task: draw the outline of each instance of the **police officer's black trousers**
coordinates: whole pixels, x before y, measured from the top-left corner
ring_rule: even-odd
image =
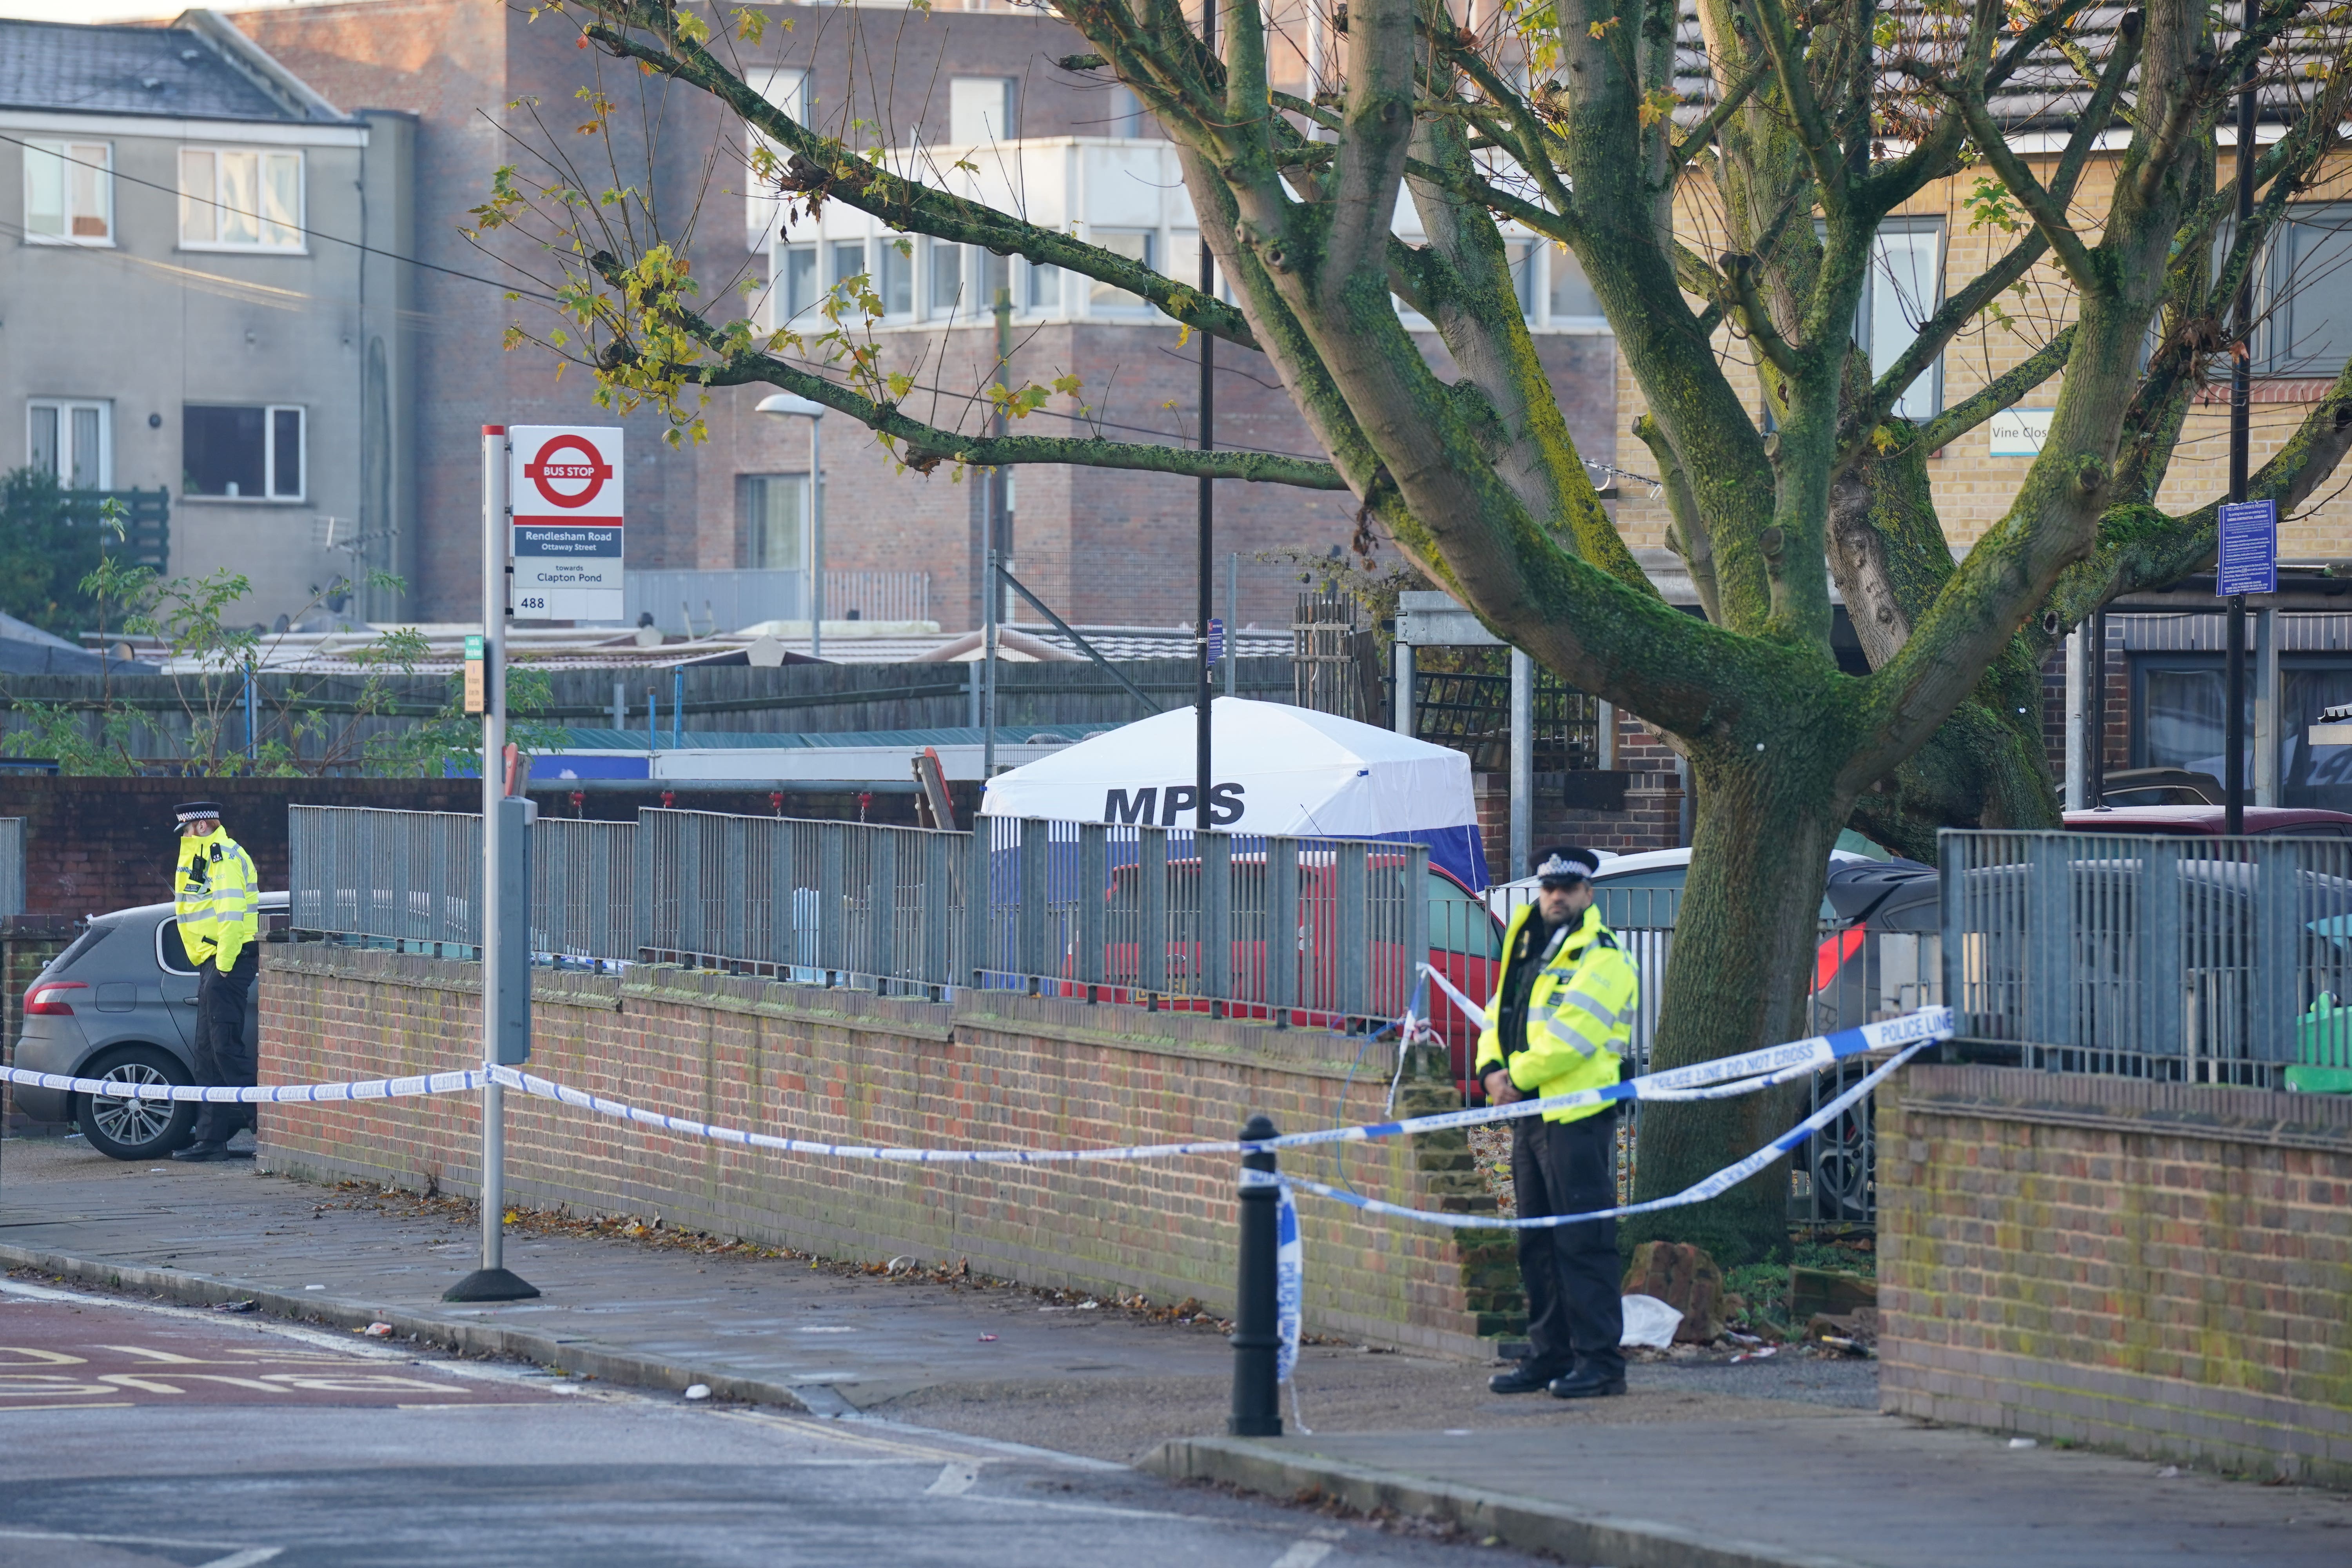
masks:
[[[195,1082],[206,1086],[252,1086],[257,1081],[257,1056],[244,1039],[247,1010],[257,968],[257,943],[247,942],[229,972],[221,973],[210,958],[199,967],[195,1037],[193,1051]],[[256,1126],[254,1107],[248,1105],[206,1104],[200,1107],[193,1131],[197,1142],[226,1142],[238,1129]]]
[[[1555,1377],[1580,1369],[1612,1377],[1622,1374],[1621,1278],[1614,1218],[1561,1226],[1522,1229],[1517,1233],[1519,1258],[1528,1307],[1532,1363]],[[1511,1167],[1518,1214],[1522,1218],[1589,1212],[1616,1206],[1616,1117],[1614,1106],[1572,1122],[1554,1123],[1537,1116],[1516,1121]]]

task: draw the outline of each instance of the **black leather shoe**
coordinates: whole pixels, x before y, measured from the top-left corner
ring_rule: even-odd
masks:
[[[1513,1394],[1529,1393],[1543,1389],[1556,1380],[1549,1374],[1528,1362],[1521,1362],[1510,1371],[1497,1373],[1489,1378],[1489,1392],[1498,1394]]]
[[[232,1157],[224,1143],[198,1142],[173,1152],[172,1157],[175,1162],[191,1163],[209,1163],[221,1161]]]
[[[1602,1373],[1588,1369],[1580,1369],[1574,1373],[1550,1381],[1547,1390],[1555,1398],[1574,1399],[1622,1395],[1626,1393],[1626,1384],[1622,1373]]]

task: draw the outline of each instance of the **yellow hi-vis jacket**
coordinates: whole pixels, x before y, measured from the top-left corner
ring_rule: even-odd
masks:
[[[247,852],[218,828],[208,834],[179,839],[174,880],[174,907],[186,955],[198,966],[210,958],[224,973],[234,967],[246,946],[257,939],[258,924],[257,874]]]
[[[1474,1076],[1480,1079],[1498,1066],[1507,1067],[1512,1084],[1525,1094],[1543,1098],[1617,1084],[1638,1000],[1638,973],[1594,908],[1586,909],[1547,962],[1538,948],[1546,930],[1533,902],[1517,910],[1507,931],[1488,1024],[1479,1039]],[[1501,1035],[1502,1012],[1515,963],[1543,963],[1528,998],[1527,1047],[1505,1058]],[[1568,1123],[1597,1113],[1605,1104],[1548,1110],[1545,1121]]]

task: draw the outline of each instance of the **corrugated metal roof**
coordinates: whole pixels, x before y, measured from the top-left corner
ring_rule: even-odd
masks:
[[[234,67],[198,33],[185,28],[126,26],[91,26],[0,19],[0,108],[108,114],[271,121],[306,121],[310,116],[292,108]]]

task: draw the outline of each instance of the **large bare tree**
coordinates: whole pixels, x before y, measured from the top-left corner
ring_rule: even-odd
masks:
[[[623,405],[653,400],[692,435],[698,388],[761,382],[809,396],[871,427],[913,467],[1073,463],[1343,489],[1415,565],[1564,679],[1640,715],[1688,756],[1696,782],[1695,854],[1654,1048],[1660,1066],[1718,1057],[1801,1033],[1828,849],[1850,818],[1918,853],[1939,823],[2041,826],[2055,817],[2040,735],[2040,661],[2053,635],[2115,595],[2172,579],[2214,551],[2214,497],[2180,514],[2156,504],[2194,398],[2247,329],[2230,306],[2293,195],[2322,176],[2346,111],[2345,14],[2302,0],[2268,0],[2250,34],[2180,0],[2123,14],[2080,0],[1960,0],[1884,9],[1868,0],[1699,0],[1695,25],[1668,0],[1549,0],[1457,15],[1434,0],[1351,0],[1327,14],[1328,79],[1303,96],[1276,89],[1262,0],[1223,0],[1213,48],[1177,0],[1047,0],[1092,48],[1061,66],[1129,85],[1179,148],[1188,190],[1234,302],[963,195],[836,127],[802,123],[746,85],[768,16],[633,0],[567,0],[566,15],[613,67],[709,96],[756,132],[759,174],[791,202],[847,202],[891,226],[1064,268],[1143,296],[1185,329],[1263,353],[1327,452],[1328,461],[1003,431],[983,398],[953,427],[916,418],[850,297],[815,331],[765,331],[691,276],[677,224],[616,173],[604,191],[548,142],[503,176],[481,219],[541,240],[569,322],[525,333],[591,368]],[[1649,411],[1641,422],[1706,618],[1670,607],[1635,563],[1591,483],[1521,312],[1503,226],[1514,224],[1570,247],[1591,281]],[[1936,184],[1967,176],[1978,226],[2002,238],[1980,274],[1952,280],[1900,360],[1877,375],[1853,336],[1882,225]],[[1928,488],[1926,455],[2053,381],[2050,431],[2004,511],[1957,561]],[[1784,1126],[1785,1108],[1763,1100],[1649,1111],[1638,1173],[1643,1196],[1675,1190]],[[1965,333],[1983,331],[2031,275],[2050,307],[2023,362],[1924,422],[1894,414],[1904,389]],[[2352,444],[2352,380],[2341,376],[2252,486],[2294,508]],[[1784,1246],[1783,1184],[1770,1176],[1660,1227],[1744,1259]],[[2240,226],[2216,132],[2248,69],[2285,133],[2260,149],[2254,221]],[[1871,673],[1842,674],[1832,649],[1832,582],[1853,611]],[[1434,327],[1450,365],[1434,369],[1399,315],[1401,300]],[[1418,211],[1423,243],[1393,232],[1401,191]],[[1053,389],[1002,389],[1015,414]]]

